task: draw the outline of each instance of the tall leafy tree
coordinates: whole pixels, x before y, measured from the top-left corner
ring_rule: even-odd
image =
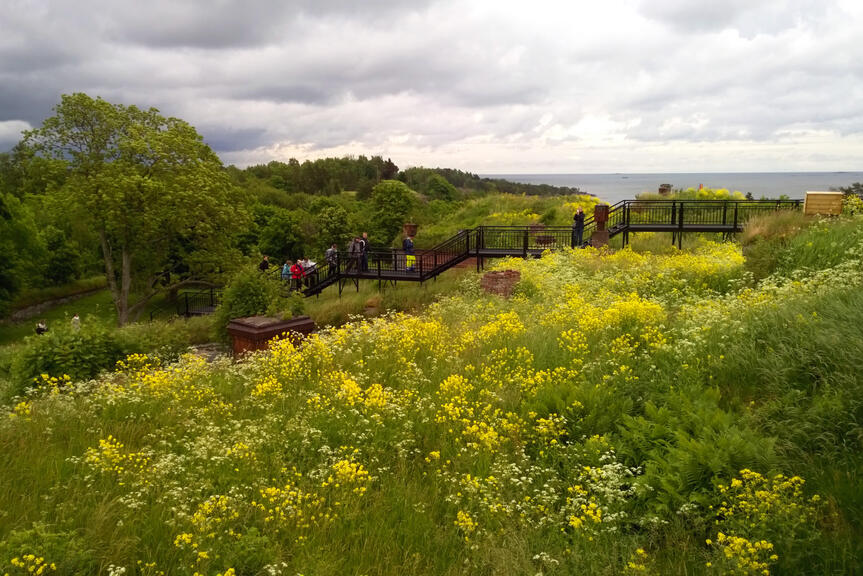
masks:
[[[341,244],[347,241],[350,233],[348,219],[348,213],[343,207],[336,205],[323,207],[317,214],[316,219],[318,234],[319,245],[322,251],[326,250],[332,243]]]
[[[41,243],[32,216],[23,204],[13,195],[0,192],[0,317],[8,310],[9,305],[22,287],[33,282],[34,271],[41,268],[39,263],[44,257],[44,248]]]
[[[109,286],[121,326],[137,317],[150,299],[162,290],[172,289],[223,267],[230,256],[229,229],[245,217],[237,208],[232,187],[220,161],[192,126],[181,120],[162,116],[157,110],[118,105],[80,93],[64,96],[40,128],[25,133],[24,144],[32,148],[37,156],[65,162],[66,177],[52,193],[62,195],[70,210],[70,217],[83,218],[98,236]]]
[[[438,174],[431,174],[427,183],[427,194],[430,198],[448,201],[454,200],[457,197],[458,193],[457,189],[443,177]]]
[[[396,180],[384,180],[374,187],[371,198],[374,212],[374,222],[378,241],[383,244],[390,244],[398,234],[407,217],[414,205],[415,193],[405,184]]]

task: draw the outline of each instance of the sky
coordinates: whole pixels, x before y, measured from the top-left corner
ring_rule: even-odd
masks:
[[[82,92],[120,104],[152,107],[193,124],[226,164],[244,165],[362,154],[389,157],[399,166],[453,167],[480,174],[654,172],[863,171],[863,3],[859,0],[627,0],[582,1],[434,0],[199,0],[0,0],[0,151],[11,149],[25,129],[39,126],[64,94]]]

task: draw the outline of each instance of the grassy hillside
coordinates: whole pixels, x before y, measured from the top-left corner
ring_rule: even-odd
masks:
[[[142,354],[128,358],[115,373],[93,382],[68,382],[58,374],[47,374],[33,393],[14,402],[0,426],[0,569],[10,574],[190,574],[804,574],[853,573],[861,571],[863,400],[863,219],[805,227],[773,240],[777,258],[758,263],[766,278],[756,284],[738,245],[699,241],[688,251],[663,254],[578,250],[498,264],[523,274],[515,296],[508,301],[481,293],[475,275],[459,281],[456,293],[414,316],[397,313],[324,331],[295,348],[287,341],[240,364],[207,364],[192,356],[167,367]]]

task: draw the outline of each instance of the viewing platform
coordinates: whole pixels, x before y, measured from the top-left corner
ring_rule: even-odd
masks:
[[[801,210],[803,200],[625,200],[611,206],[599,205],[593,216],[586,218],[580,244],[573,227],[536,225],[520,226],[482,226],[462,231],[429,250],[415,250],[412,256],[401,250],[369,250],[365,262],[360,258],[339,257],[333,265],[325,264],[317,268],[307,279],[303,292],[307,296],[319,294],[327,287],[338,284],[340,293],[348,281],[357,285],[361,280],[425,282],[469,258],[475,258],[478,271],[486,258],[517,257],[538,257],[545,251],[605,244],[608,239],[621,235],[623,247],[628,245],[630,233],[647,232],[671,232],[673,242],[681,246],[683,234],[688,232],[724,234],[725,238],[742,231],[745,224],[752,216],[786,210]]]

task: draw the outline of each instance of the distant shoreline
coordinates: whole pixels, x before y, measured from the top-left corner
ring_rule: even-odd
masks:
[[[639,173],[563,174],[480,174],[481,178],[500,178],[514,182],[576,188],[612,203],[633,197],[641,192],[657,192],[660,184],[671,184],[674,189],[703,187],[753,193],[756,198],[762,197],[775,198],[783,195],[793,199],[802,199],[807,191],[818,191],[847,186],[855,182],[863,182],[863,171],[835,171],[831,172],[745,172]]]

